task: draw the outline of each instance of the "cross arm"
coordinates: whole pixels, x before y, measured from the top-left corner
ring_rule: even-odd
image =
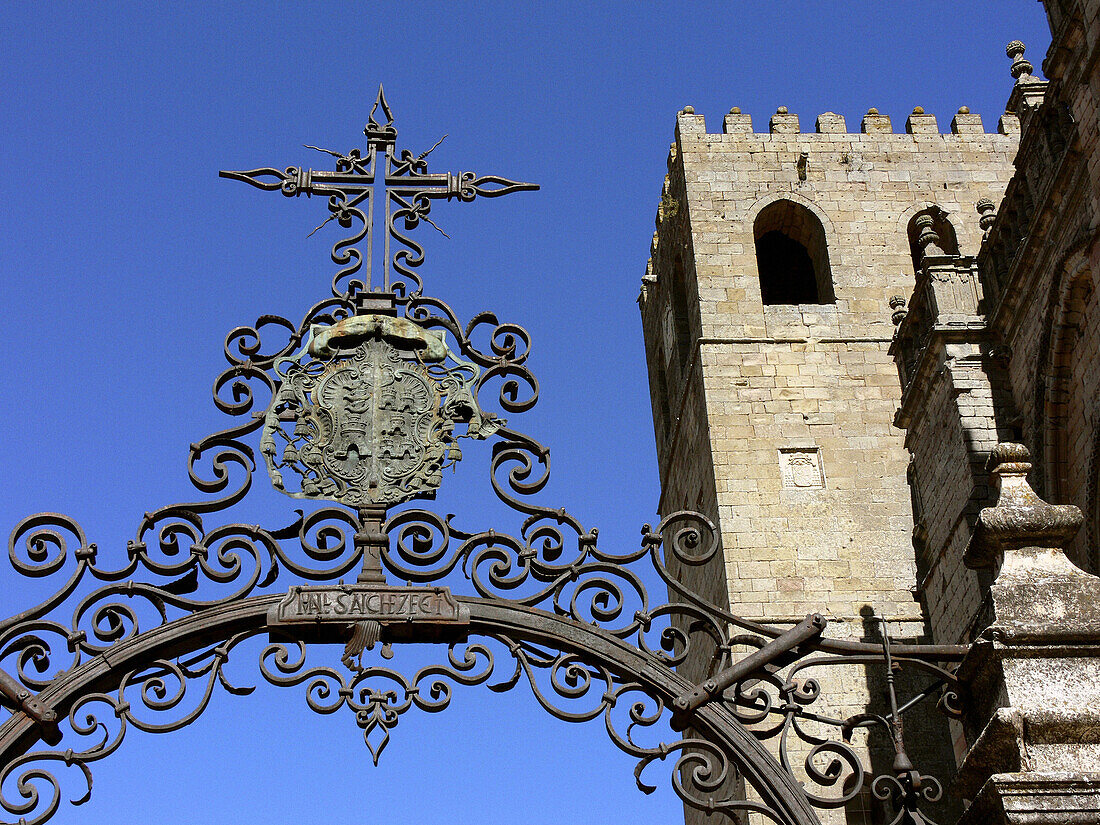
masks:
[[[287,197],[325,193],[353,193],[367,190],[373,183],[373,175],[339,172],[319,171],[302,167],[288,167],[283,170],[269,167],[244,171],[223,170],[219,172],[219,177],[242,181],[265,191],[273,191],[280,190]]]
[[[464,171],[456,173],[449,172],[409,176],[389,174],[386,179],[387,188],[399,196],[420,196],[436,199],[471,201],[478,197],[497,197],[520,191],[535,191],[540,188],[538,184],[514,181],[497,175],[477,176],[474,172]]]

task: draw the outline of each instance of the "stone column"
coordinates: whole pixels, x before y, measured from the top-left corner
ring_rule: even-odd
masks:
[[[1020,444],[1001,443],[991,453],[988,466],[999,494],[996,506],[982,510],[963,559],[969,568],[990,569],[995,579],[989,591],[990,622],[971,649],[958,672],[965,691],[965,726],[970,747],[952,788],[971,803],[959,825],[1006,823],[1100,823],[1100,579],[1072,565],[1062,549],[1084,521],[1078,507],[1045,503],[1035,494],[1025,478],[1031,467],[1029,451]]]

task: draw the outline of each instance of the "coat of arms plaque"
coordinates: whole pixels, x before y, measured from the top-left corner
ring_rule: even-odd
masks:
[[[442,470],[462,457],[456,441],[460,437],[487,438],[505,422],[480,410],[474,394],[480,371],[477,365],[456,356],[441,337],[406,319],[380,315],[356,315],[326,327],[313,327],[305,349],[295,356],[279,360],[276,369],[282,381],[265,415],[261,447],[274,487],[294,497],[332,500],[355,507],[386,507],[415,498],[433,497],[441,482]],[[288,469],[298,477],[289,484],[286,478]],[[465,424],[465,433],[455,433],[458,424]]]

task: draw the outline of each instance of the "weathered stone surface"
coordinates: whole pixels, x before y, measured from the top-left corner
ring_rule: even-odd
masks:
[[[1100,810],[1093,809],[1100,791],[1085,778],[1066,783],[1057,774],[1100,766],[1100,619],[1100,579],[1077,568],[1061,549],[1076,534],[1084,519],[1078,507],[1051,505],[1041,499],[1026,481],[1032,466],[1028,449],[1012,442],[993,448],[988,463],[998,494],[996,505],[982,510],[964,557],[968,566],[992,569],[996,577],[990,588],[992,620],[959,669],[959,678],[970,689],[965,714],[971,746],[958,771],[953,790],[964,798],[977,798],[963,821],[1046,822],[1100,822]]]
[[[985,133],[979,116],[962,107],[942,134],[932,114],[916,110],[898,135],[887,116],[872,108],[852,134],[838,115],[821,114],[814,133],[802,133],[793,112],[776,111],[764,133],[754,132],[750,115],[732,109],[715,135],[692,109],[679,114],[640,301],[662,484],[661,513],[699,508],[721,527],[724,560],[685,574],[694,588],[742,615],[783,625],[824,609],[833,634],[865,639],[864,616],[871,606],[888,616],[896,638],[975,645],[963,669],[972,688],[965,731],[952,729],[958,760],[973,746],[967,795],[979,794],[966,822],[1094,822],[1097,805],[1095,776],[1065,773],[1058,765],[1100,770],[1091,708],[1100,708],[1097,662],[1100,550],[1100,238],[1100,0],[1044,0],[1054,36],[1040,79],[1018,43],[1010,47],[1012,90],[995,134]],[[766,303],[756,245],[763,229],[780,232],[803,246],[815,269],[817,303]],[[869,672],[834,675],[823,689],[844,709],[862,709],[872,697]],[[1026,442],[1034,460],[1006,445],[991,489],[986,461],[1002,442]],[[941,774],[952,771],[926,739],[919,763]],[[707,668],[703,654],[684,665],[693,674]],[[1029,460],[1037,495],[1024,480]]]
[[[1023,444],[1003,443],[991,450],[986,469],[993,475],[998,496],[995,506],[982,509],[964,555],[964,561],[970,568],[991,568],[998,581],[1003,576],[1017,580],[1027,580],[1043,576],[1063,577],[1076,575],[1081,572],[1065,558],[1061,548],[1073,538],[1083,523],[1082,511],[1074,505],[1051,505],[1039,498],[1026,480],[1032,468],[1030,451]]]
[[[1092,825],[1100,821],[1100,773],[1087,771],[1055,773],[1006,773],[992,776],[959,821],[958,825],[1055,825]]]
[[[1028,772],[1073,772],[1084,766],[1100,764],[1100,709],[1073,707],[1069,708],[1050,708],[1028,712],[1015,708],[1002,708],[996,711],[985,729],[974,743],[959,769],[951,790],[963,798],[974,799],[982,787],[997,774]]]

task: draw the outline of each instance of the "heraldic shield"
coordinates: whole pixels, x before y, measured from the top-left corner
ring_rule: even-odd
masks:
[[[295,357],[280,359],[275,368],[282,381],[265,415],[261,447],[274,487],[294,497],[332,500],[354,507],[386,507],[416,498],[432,498],[441,483],[443,469],[461,458],[457,437],[487,438],[506,422],[480,410],[474,395],[480,371],[475,364],[455,356],[442,338],[408,320],[375,314],[349,317],[329,327],[313,327],[305,349]],[[455,434],[455,426],[466,424],[466,433]],[[297,478],[287,482],[290,470]]]

